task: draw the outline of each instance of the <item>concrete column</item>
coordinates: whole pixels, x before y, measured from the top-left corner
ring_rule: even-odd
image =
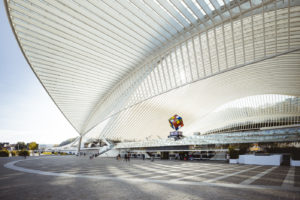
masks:
[[[80,150],[81,146],[82,136],[80,136],[78,143],[78,151],[77,152],[80,157]]]

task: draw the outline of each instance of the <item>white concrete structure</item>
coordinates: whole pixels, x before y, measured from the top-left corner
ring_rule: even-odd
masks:
[[[81,136],[116,139],[142,140],[151,137],[166,137],[170,130],[167,119],[176,113],[183,117],[185,125],[183,132],[189,134],[195,132],[208,133],[234,127],[259,128],[257,124],[265,124],[262,126],[282,125],[299,124],[300,108],[298,96],[300,96],[300,26],[299,21],[300,1],[296,0],[181,0],[155,0],[151,1],[131,0],[118,1],[110,0],[97,1],[93,0],[86,1],[76,0],[70,1],[6,0],[7,14],[19,45],[28,63],[54,102]],[[224,116],[216,121],[213,112],[226,103],[245,98],[239,106],[246,105],[248,95],[260,99],[267,98],[274,106],[267,109],[249,109],[243,109],[216,116]],[[275,94],[268,97],[256,97],[265,94]],[[283,103],[277,104],[280,99]]]
[[[238,164],[239,163],[239,159],[229,159],[229,163],[232,164]]]
[[[300,160],[292,160],[291,158],[290,163],[290,165],[293,166],[298,166],[299,168],[300,164]]]
[[[262,165],[269,165],[280,166],[280,165],[282,161],[282,155],[268,155],[264,156],[248,155],[239,155],[238,163],[241,164],[245,164]]]

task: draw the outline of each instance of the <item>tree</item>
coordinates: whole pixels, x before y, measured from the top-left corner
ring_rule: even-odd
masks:
[[[70,138],[60,143],[59,146],[63,146],[71,143],[74,142],[77,137],[73,138]]]
[[[238,159],[239,157],[239,151],[236,150],[233,146],[229,146],[228,151],[229,151],[230,159]]]
[[[31,142],[31,144],[30,142],[28,146],[29,150],[37,150],[38,148],[38,144],[35,142]]]
[[[0,157],[9,157],[9,152],[5,149],[1,150],[0,151]]]
[[[27,149],[27,145],[23,142],[19,142],[15,145],[15,149],[19,150],[26,149]]]
[[[20,150],[18,153],[19,156],[29,156],[29,151],[25,149],[24,150]]]
[[[248,143],[243,143],[239,144],[239,155],[243,155],[247,153],[250,147],[250,144]]]

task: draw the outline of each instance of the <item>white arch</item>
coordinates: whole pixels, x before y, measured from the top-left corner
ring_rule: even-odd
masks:
[[[194,99],[201,97],[206,108],[197,108],[205,111],[185,117],[186,122],[194,123],[195,118],[202,117],[223,102],[248,95],[271,93],[278,94],[298,95],[299,87],[298,77],[299,69],[300,30],[299,21],[300,1],[274,1],[270,0],[260,1],[248,0],[238,1],[165,1],[157,0],[152,3],[134,0],[122,1],[34,1],[10,0],[6,2],[7,13],[19,44],[30,66],[60,110],[81,135],[86,134],[100,123],[110,118],[112,119],[103,130],[102,135],[109,137],[118,137],[124,135],[135,138],[147,120],[154,120],[156,115],[164,118],[160,111],[159,105],[168,105],[171,97],[186,91]],[[207,88],[210,93],[223,90],[228,92],[229,97],[222,101],[214,99],[212,94],[205,97],[205,84],[212,84]],[[182,106],[187,110],[192,110],[193,103],[185,99],[189,106]],[[133,132],[121,132],[127,127],[132,128],[140,127]],[[249,85],[252,87],[247,94],[240,91]],[[165,132],[164,126],[158,123],[159,131]],[[142,136],[157,134],[152,130]],[[268,79],[260,83],[259,78]],[[149,116],[146,112],[153,112],[153,116]],[[271,78],[271,71],[277,79]],[[197,96],[192,94],[200,90]],[[135,113],[144,113],[139,117]]]

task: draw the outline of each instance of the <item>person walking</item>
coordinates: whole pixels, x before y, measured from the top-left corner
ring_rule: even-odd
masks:
[[[230,156],[227,152],[226,157],[226,159],[229,164],[230,158]]]
[[[128,158],[127,154],[125,154],[125,160],[127,163]]]
[[[145,160],[145,154],[142,154],[142,159]]]
[[[151,162],[155,161],[154,160],[154,155],[151,155]]]

